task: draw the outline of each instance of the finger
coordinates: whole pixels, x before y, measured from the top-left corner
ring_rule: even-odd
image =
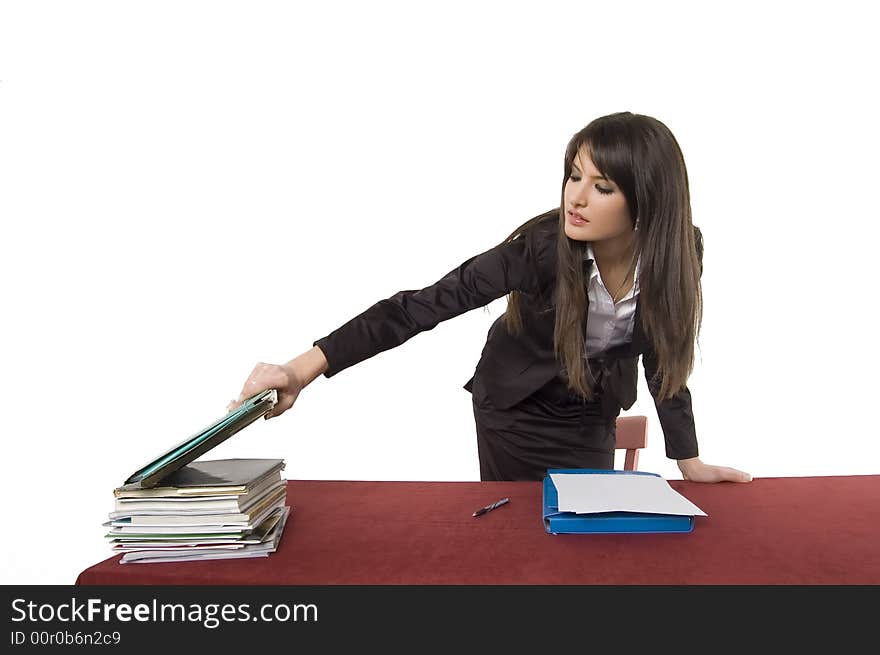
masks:
[[[271,385],[267,384],[265,380],[260,378],[252,378],[247,380],[238,398],[238,402],[240,403],[271,387]]]
[[[256,382],[259,378],[261,373],[266,366],[267,365],[259,361],[253,368],[246,378],[246,379],[239,396],[239,400],[243,400],[245,398],[259,391],[252,391]]]
[[[748,473],[733,468],[725,467],[722,469],[723,473],[723,478],[728,481],[737,482],[750,482],[752,478]]]
[[[279,398],[279,402],[273,410],[274,414],[278,415],[290,409],[295,401],[296,397],[290,394],[285,394]]]
[[[245,383],[241,393],[241,398],[250,397],[267,389],[276,388],[283,388],[287,386],[289,382],[288,377],[284,370],[279,366],[266,364],[258,364]]]
[[[278,401],[274,407],[269,411],[265,417],[266,419],[273,417],[278,416],[291,408],[296,398],[291,394],[279,393]]]

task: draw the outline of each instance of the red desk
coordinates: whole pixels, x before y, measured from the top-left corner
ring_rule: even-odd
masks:
[[[230,584],[263,585],[536,584],[880,584],[880,475],[835,477],[761,478],[747,484],[704,484],[673,480],[669,484],[710,515],[697,518],[694,532],[679,534],[607,535],[548,535],[541,522],[541,484],[536,482],[416,482],[288,481],[288,502],[293,508],[278,551],[267,558],[166,564],[118,564],[119,554],[81,572],[76,583],[85,585],[150,584],[177,585]],[[511,503],[477,519],[471,517],[473,511],[506,495]]]

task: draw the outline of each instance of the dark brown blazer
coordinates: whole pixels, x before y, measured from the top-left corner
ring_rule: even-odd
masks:
[[[520,291],[523,330],[516,337],[507,331],[502,315],[492,325],[473,376],[465,383],[464,388],[474,393],[473,380],[479,379],[478,389],[499,409],[509,408],[540,388],[562,371],[553,349],[555,313],[558,213],[548,212],[547,218],[534,225],[521,236],[468,259],[437,282],[421,290],[405,290],[378,302],[331,333],[313,343],[321,349],[329,363],[324,375],[328,378],[353,365],[401,344],[421,332],[433,329],[439,323],[476,308],[484,306],[514,290]],[[608,350],[602,360],[591,360],[591,368],[601,365],[603,414],[616,417],[622,409],[629,409],[636,399],[638,357],[642,356],[645,374],[664,434],[667,456],[673,460],[699,456],[689,391],[686,387],[670,399],[657,401],[658,386],[652,381],[657,367],[655,352],[642,330],[638,301],[632,342]],[[584,259],[585,279],[589,279],[592,259]]]

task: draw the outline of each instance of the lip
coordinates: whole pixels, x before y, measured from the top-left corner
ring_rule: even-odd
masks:
[[[590,222],[578,213],[568,210],[567,214],[571,223],[575,225],[583,225]]]

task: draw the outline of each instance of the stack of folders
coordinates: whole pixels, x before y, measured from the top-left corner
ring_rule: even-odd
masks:
[[[277,549],[291,508],[286,504],[286,481],[280,477],[285,463],[279,459],[227,459],[191,462],[162,479],[158,486],[147,488],[118,487],[114,490],[115,510],[109,514],[107,537],[115,553],[124,553],[120,563],[175,562],[201,560],[265,557]]]

